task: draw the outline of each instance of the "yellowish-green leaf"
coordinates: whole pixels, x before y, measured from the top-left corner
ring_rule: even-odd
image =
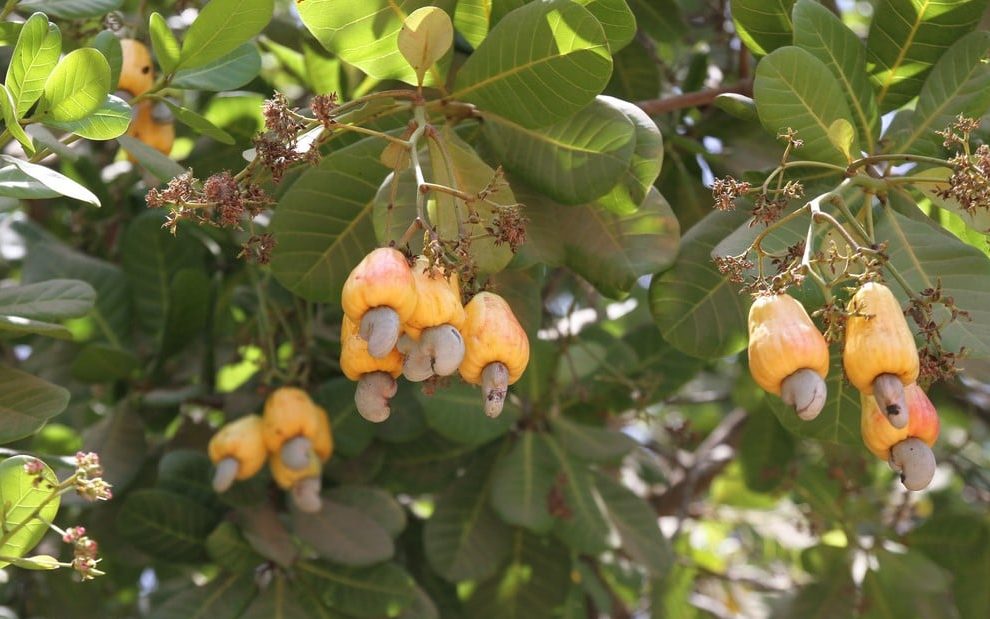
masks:
[[[450,48],[453,42],[453,25],[449,16],[443,9],[433,6],[426,6],[418,9],[406,17],[398,36],[397,44],[400,52],[416,73],[418,84],[422,85],[427,72]]]

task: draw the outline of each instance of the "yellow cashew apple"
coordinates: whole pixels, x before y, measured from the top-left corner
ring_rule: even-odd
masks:
[[[257,415],[248,415],[227,423],[212,437],[208,445],[208,454],[210,459],[216,466],[213,481],[213,487],[218,492],[226,491],[233,484],[234,480],[244,480],[256,474],[263,467],[267,454],[263,439],[262,418]]]
[[[461,377],[468,383],[482,386],[485,412],[489,417],[496,417],[501,413],[507,393],[507,387],[517,381],[525,371],[529,358],[529,344],[528,337],[506,301],[499,295],[489,292],[481,292],[473,297],[465,307],[466,317],[462,332],[465,342],[465,357],[459,369]]]
[[[403,325],[413,314],[417,301],[414,277],[405,256],[394,248],[378,248],[370,253],[352,270],[344,284],[341,297],[344,313],[350,320],[359,325],[359,334],[368,344],[368,352],[374,357],[383,357],[389,355],[398,340]]]

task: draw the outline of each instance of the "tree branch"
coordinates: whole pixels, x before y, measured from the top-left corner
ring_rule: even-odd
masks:
[[[745,80],[732,85],[692,92],[658,99],[640,101],[636,104],[650,116],[686,108],[706,106],[711,104],[718,95],[729,93],[733,93],[751,96],[753,84],[751,80]]]

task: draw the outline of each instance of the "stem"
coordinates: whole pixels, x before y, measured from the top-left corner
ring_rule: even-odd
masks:
[[[340,124],[335,125],[338,130],[351,131],[384,139],[405,147],[410,147],[410,142],[406,140],[385,133],[370,129],[357,125],[347,125]]]
[[[768,254],[762,248],[761,243],[769,233],[801,215],[808,208],[810,203],[808,203],[789,214],[779,219],[767,226],[764,230],[760,232],[751,244],[749,251],[755,251],[762,256]]]
[[[942,167],[951,166],[946,160],[933,157],[929,157],[920,155],[894,153],[894,154],[873,155],[855,160],[848,166],[847,171],[850,172],[862,167],[871,165],[875,163],[898,161],[921,163],[926,163]]]
[[[15,9],[19,1],[20,0],[7,0],[3,7],[2,11],[0,11],[0,20],[4,19],[12,13]]]

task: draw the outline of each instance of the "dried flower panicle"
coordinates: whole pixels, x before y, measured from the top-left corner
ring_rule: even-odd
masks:
[[[275,201],[259,186],[252,183],[240,183],[228,170],[213,175],[201,183],[188,172],[171,180],[165,189],[153,189],[148,192],[146,199],[149,207],[156,208],[168,207],[170,211],[164,226],[175,234],[181,220],[191,220],[197,223],[235,229],[240,229],[243,218],[252,219]]]
[[[270,233],[251,235],[243,245],[237,257],[247,261],[263,265],[270,263],[272,252],[277,244],[274,235]]]
[[[325,128],[332,129],[336,122],[333,115],[338,105],[338,98],[336,93],[316,95],[311,101],[310,108],[317,120],[321,122]]]
[[[712,188],[712,194],[715,201],[714,208],[723,211],[731,211],[736,209],[735,200],[748,192],[751,188],[750,182],[738,181],[730,176],[723,178],[716,178],[713,183]]]
[[[518,204],[499,208],[491,221],[491,225],[486,227],[486,231],[494,237],[495,246],[507,244],[513,253],[517,252],[519,248],[526,240],[526,225],[529,221],[522,213]]]
[[[945,350],[942,341],[941,331],[951,322],[971,320],[971,315],[957,306],[953,297],[944,294],[940,279],[934,286],[922,290],[917,297],[910,299],[906,313],[916,324],[925,342],[919,349],[921,381],[926,384],[948,379],[958,373],[957,362],[965,353],[965,347],[956,352]],[[939,305],[949,315],[940,321],[935,317]]]
[[[288,102],[283,94],[276,92],[271,99],[265,101],[263,108],[266,132],[256,136],[253,141],[257,161],[269,170],[275,183],[280,182],[288,168],[297,163],[304,162],[312,164],[318,163],[320,158],[317,141],[313,141],[306,150],[298,148],[298,138],[305,128],[302,117],[289,107]],[[330,101],[323,100],[322,106],[332,105]]]
[[[717,269],[730,283],[737,284],[743,284],[745,281],[745,272],[755,267],[755,264],[748,260],[746,254],[736,256],[714,256],[713,261]]]

